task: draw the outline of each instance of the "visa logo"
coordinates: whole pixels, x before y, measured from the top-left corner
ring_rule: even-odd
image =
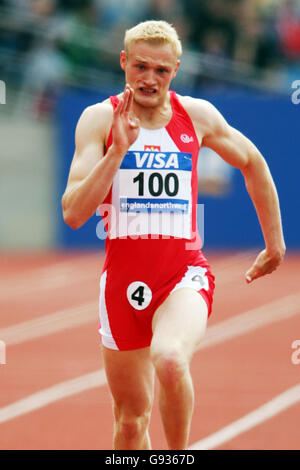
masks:
[[[169,170],[192,171],[192,154],[184,152],[170,152],[144,151],[128,151],[123,160],[121,164],[120,169],[138,169],[165,170]]]
[[[154,168],[158,169],[163,168],[179,168],[178,156],[177,153],[171,153],[167,154],[159,152],[133,152],[135,156],[136,162],[136,168]]]

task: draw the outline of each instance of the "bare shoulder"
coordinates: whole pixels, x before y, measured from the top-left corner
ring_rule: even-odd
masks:
[[[82,113],[78,121],[77,125],[83,127],[88,126],[91,131],[96,130],[98,131],[104,128],[108,127],[110,128],[112,122],[113,114],[113,110],[112,106],[109,101],[110,100],[105,100],[105,101],[91,105],[85,108]]]
[[[177,94],[179,100],[184,107],[187,111],[196,112],[200,109],[200,110],[204,111],[214,106],[208,101],[203,99],[197,98],[192,97],[187,95],[184,96]]]
[[[196,128],[201,128],[203,135],[210,133],[212,129],[217,127],[223,124],[224,119],[220,113],[213,104],[206,100],[192,97],[190,96],[184,96],[178,95],[179,100],[180,102],[191,118]]]
[[[75,137],[77,148],[92,142],[97,142],[102,145],[106,145],[113,119],[113,108],[109,100],[105,100],[105,101],[86,107],[83,111],[77,123]]]

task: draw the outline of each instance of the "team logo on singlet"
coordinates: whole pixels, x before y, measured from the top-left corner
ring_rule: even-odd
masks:
[[[150,145],[144,145],[144,151],[159,151],[160,153],[161,148],[160,146]]]
[[[194,141],[193,136],[189,136],[186,134],[181,134],[181,136],[180,137],[182,142],[185,143],[189,143]]]

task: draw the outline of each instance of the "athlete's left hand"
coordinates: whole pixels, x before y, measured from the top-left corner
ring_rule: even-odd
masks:
[[[250,269],[245,273],[246,282],[249,283],[258,278],[271,273],[280,265],[284,258],[285,250],[281,250],[283,251],[274,255],[268,253],[267,249],[263,249],[259,254]]]

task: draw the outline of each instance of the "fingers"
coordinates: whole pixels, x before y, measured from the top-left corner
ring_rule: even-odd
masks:
[[[119,100],[119,102],[115,110],[115,114],[120,115],[124,113],[128,114],[131,108],[133,100],[133,90],[127,83],[124,90],[123,95]]]
[[[260,252],[253,264],[250,268],[246,273],[245,277],[247,283],[251,283],[254,280],[262,276],[267,273],[268,261],[265,250],[261,251],[263,252]]]
[[[269,256],[265,249],[258,256],[253,264],[250,269],[246,272],[245,277],[247,284],[258,278],[271,273],[276,270],[279,265],[281,261],[277,257]]]
[[[114,110],[114,114],[115,116],[119,116],[122,113],[124,105],[124,104],[122,97],[119,101],[118,105],[117,106]]]
[[[254,280],[261,276],[261,274],[257,274],[259,273],[254,269],[252,268],[248,270],[245,276],[246,281],[248,284],[252,282]]]
[[[125,88],[124,96],[126,93],[126,100],[124,104],[124,111],[125,113],[129,113],[133,102],[133,89],[128,85],[126,85],[126,90]],[[125,99],[125,96],[124,97]]]
[[[123,104],[121,112],[126,113],[127,111],[128,106],[128,102],[130,98],[130,90],[129,85],[126,85],[124,90],[123,95],[121,99]]]
[[[140,127],[140,122],[138,118],[137,117],[129,119],[129,124],[132,129],[135,129]]]
[[[270,269],[269,262],[265,259],[261,259],[265,257],[259,255],[250,269],[246,272],[245,277],[246,281],[248,284],[255,280],[256,279],[265,275],[273,271],[273,269]]]

